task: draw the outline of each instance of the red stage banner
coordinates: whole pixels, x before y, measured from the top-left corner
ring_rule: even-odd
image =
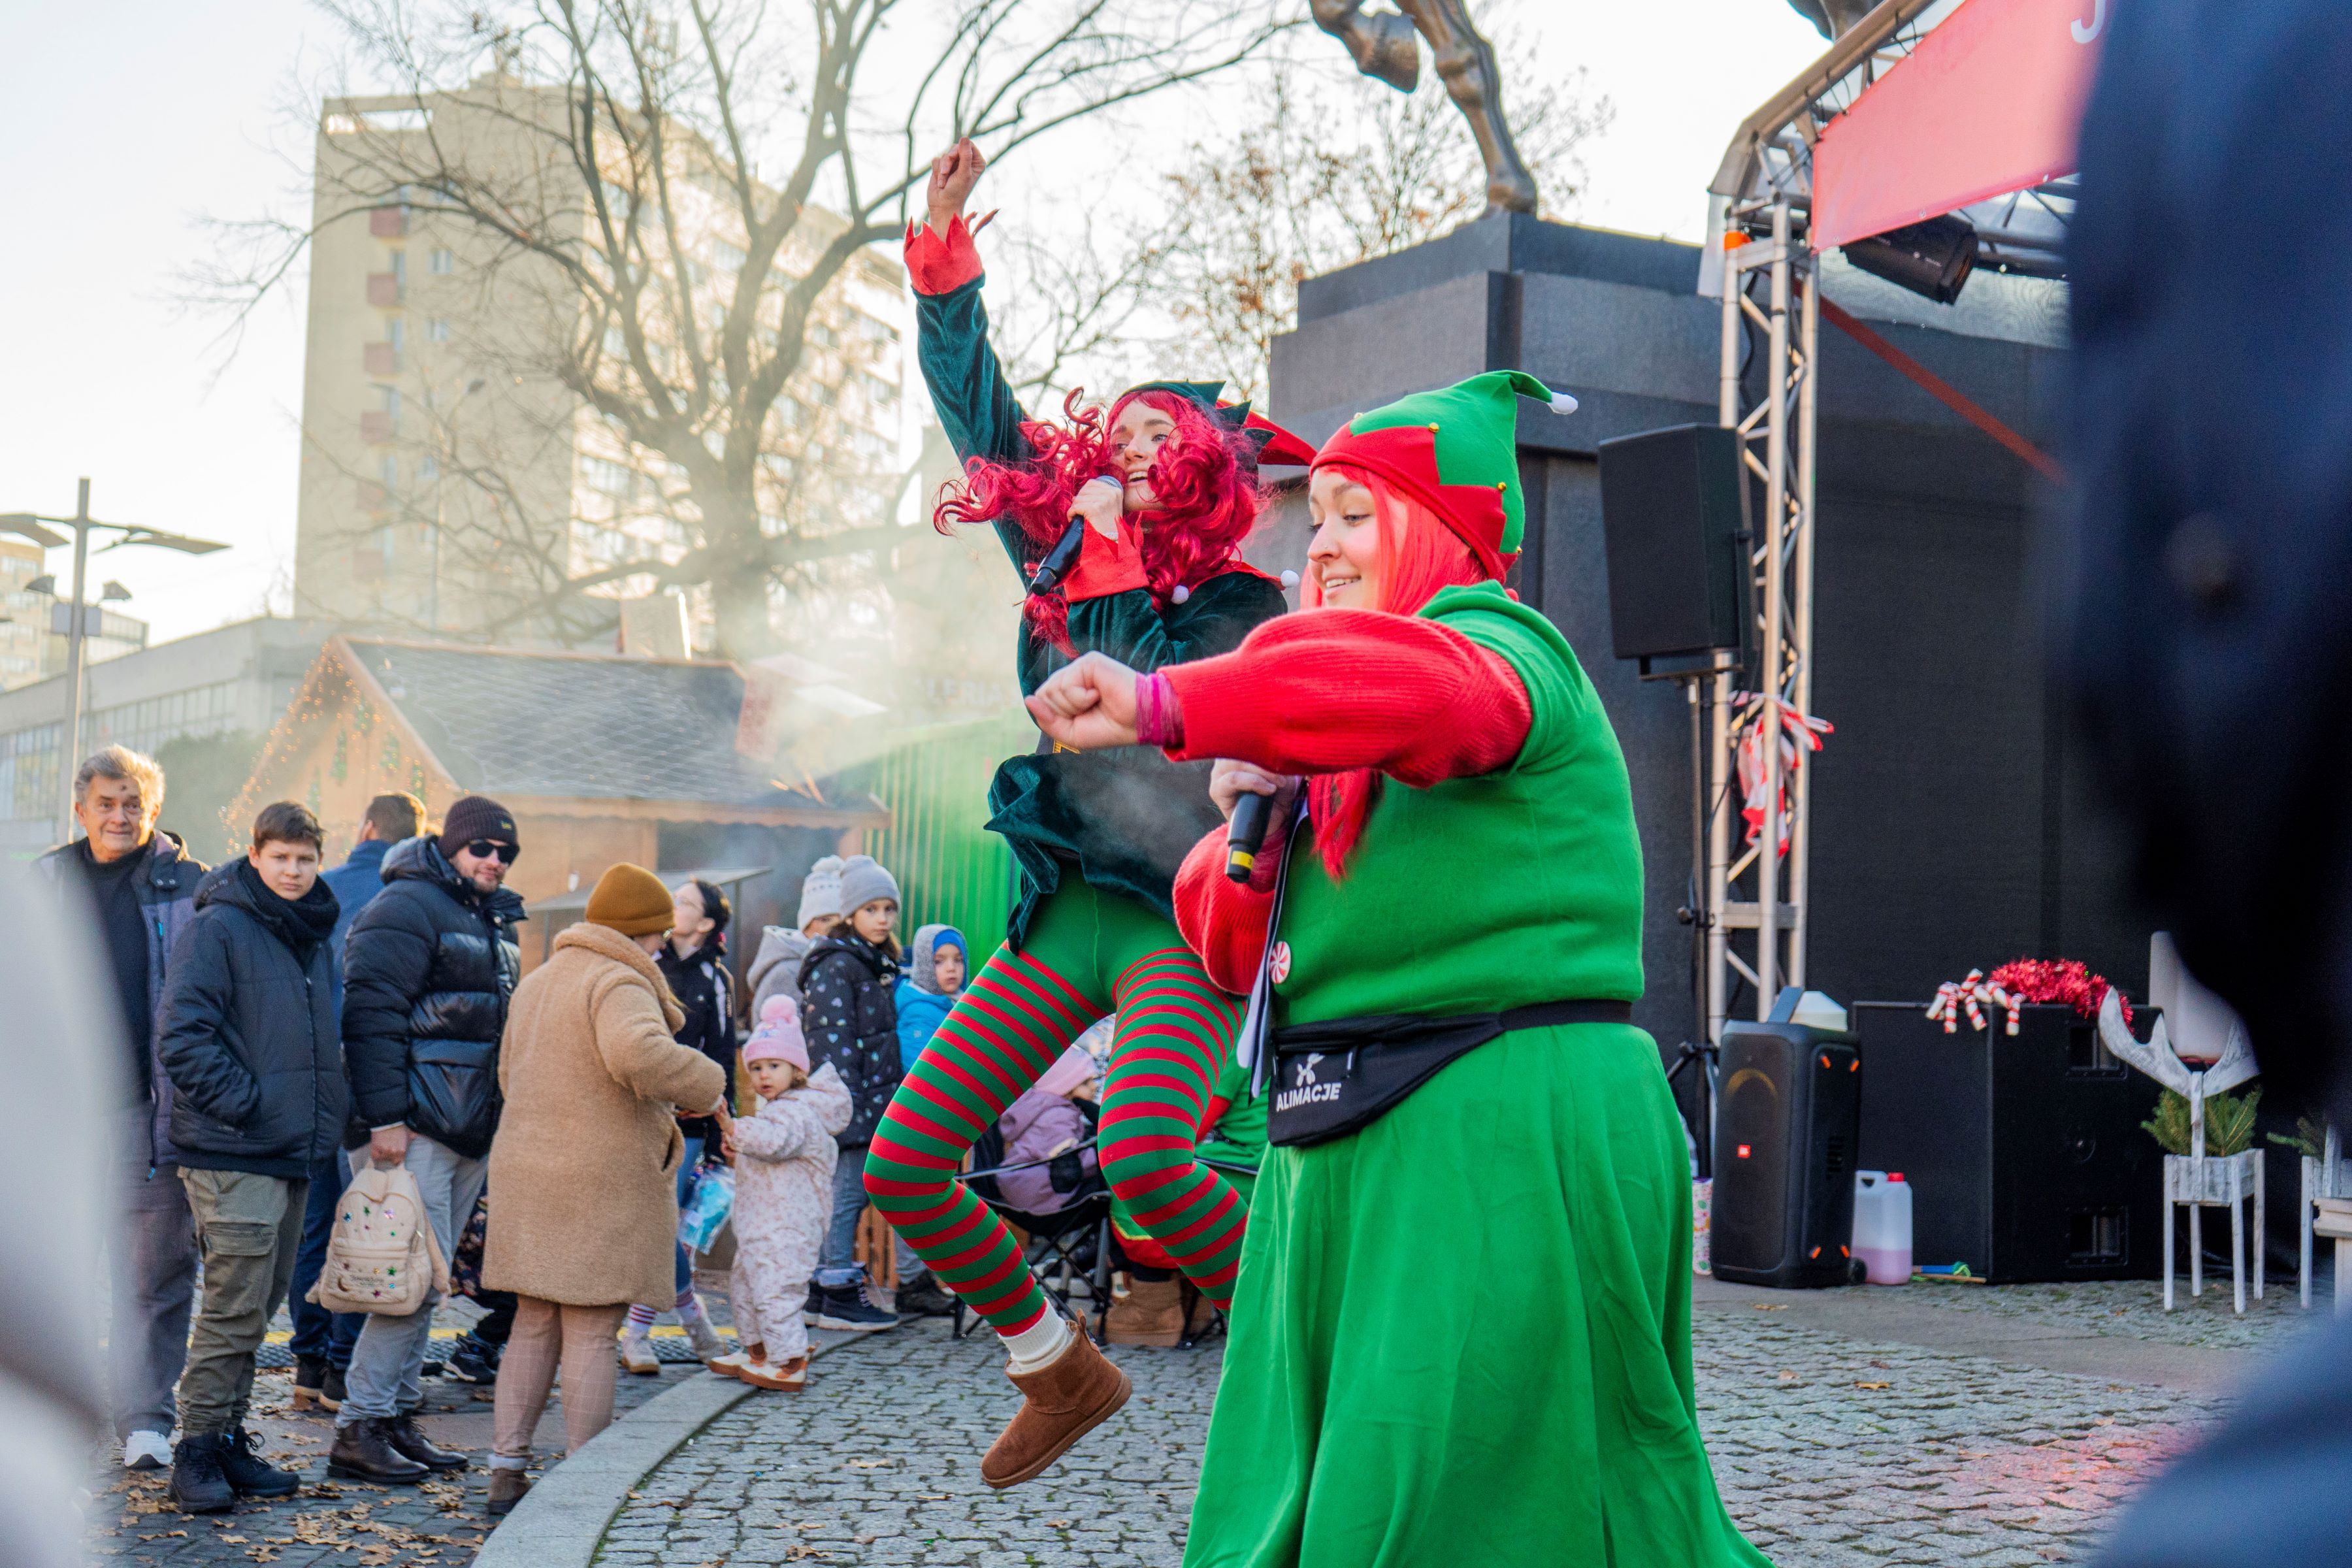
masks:
[[[1967,0],[1824,130],[1814,150],[1811,243],[1821,251],[2074,172],[2080,119],[2114,0]]]

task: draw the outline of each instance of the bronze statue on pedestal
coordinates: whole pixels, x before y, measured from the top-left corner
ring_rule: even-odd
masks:
[[[1396,0],[1400,12],[1365,13],[1362,0],[1309,0],[1315,25],[1344,43],[1360,71],[1408,93],[1417,85],[1420,64],[1419,37],[1428,41],[1436,68],[1449,94],[1468,122],[1486,166],[1488,204],[1483,216],[1503,212],[1535,213],[1538,195],[1536,184],[1515,147],[1501,105],[1501,84],[1493,48],[1470,21],[1465,0]]]

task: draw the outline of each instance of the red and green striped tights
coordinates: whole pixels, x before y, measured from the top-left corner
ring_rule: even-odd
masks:
[[[1246,1207],[1222,1178],[1194,1160],[1195,1137],[1214,1082],[1240,1029],[1242,1004],[1215,987],[1172,926],[1139,902],[1095,890],[1072,875],[1037,912],[1022,952],[1002,947],[982,967],[907,1076],[881,1121],[868,1154],[865,1180],[870,1199],[941,1280],[1002,1334],[1013,1335],[1041,1321],[1047,1306],[1006,1226],[953,1178],[975,1141],[1097,1017],[1117,1012],[1112,1054],[1100,1098],[1097,1155],[1105,1177],[1137,1226],[1162,1245],[1206,1296],[1229,1305],[1241,1249]]]

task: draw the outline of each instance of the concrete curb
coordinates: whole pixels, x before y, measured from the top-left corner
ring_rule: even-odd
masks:
[[[473,1560],[473,1568],[590,1568],[608,1526],[642,1479],[711,1422],[759,1390],[735,1379],[704,1370],[622,1416],[577,1453],[547,1469],[522,1500],[491,1532]],[[811,1361],[841,1343],[869,1336],[811,1333]]]
[[[616,1421],[577,1453],[546,1471],[509,1515],[500,1521],[474,1559],[475,1568],[586,1568],[593,1561],[607,1527],[638,1481],[712,1420],[758,1390],[735,1379],[705,1371],[667,1391]]]

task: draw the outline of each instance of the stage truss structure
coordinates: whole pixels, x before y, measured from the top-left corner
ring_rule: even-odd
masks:
[[[1790,201],[1780,195],[1735,210],[1724,244],[1718,422],[1738,433],[1739,456],[1760,509],[1751,514],[1748,558],[1754,605],[1752,690],[1735,691],[1734,656],[1718,651],[1711,679],[1706,904],[1708,1038],[1719,1042],[1735,973],[1755,994],[1759,1019],[1767,1016],[1782,985],[1804,985],[1810,861],[1810,766],[1785,776],[1781,736],[1811,712],[1819,321],[1818,267],[1796,233]],[[1737,758],[1743,741],[1753,736],[1761,764],[1760,820],[1752,840],[1734,829],[1746,822]],[[1742,374],[1751,327],[1760,352]],[[1750,952],[1743,957],[1734,938],[1747,932]]]
[[[1741,123],[1710,186],[1710,234],[1698,286],[1723,301],[1718,421],[1740,435],[1739,451],[1751,484],[1749,560],[1754,615],[1746,666],[1731,652],[1716,653],[1711,672],[1687,681],[1691,702],[1704,705],[1708,765],[1701,781],[1706,868],[1694,917],[1706,933],[1700,979],[1708,1042],[1718,1042],[1738,983],[1753,990],[1755,1016],[1767,1017],[1782,986],[1805,984],[1810,912],[1811,765],[1804,761],[1787,777],[1781,740],[1811,715],[1821,262],[1809,247],[1812,148],[1822,130],[1950,12],[1954,0],[1882,0],[1801,75]],[[2060,277],[2075,184],[2071,177],[1959,210],[1979,232],[1980,265],[2028,275]],[[1741,742],[1761,729],[1760,822],[1750,843],[1738,766]]]

